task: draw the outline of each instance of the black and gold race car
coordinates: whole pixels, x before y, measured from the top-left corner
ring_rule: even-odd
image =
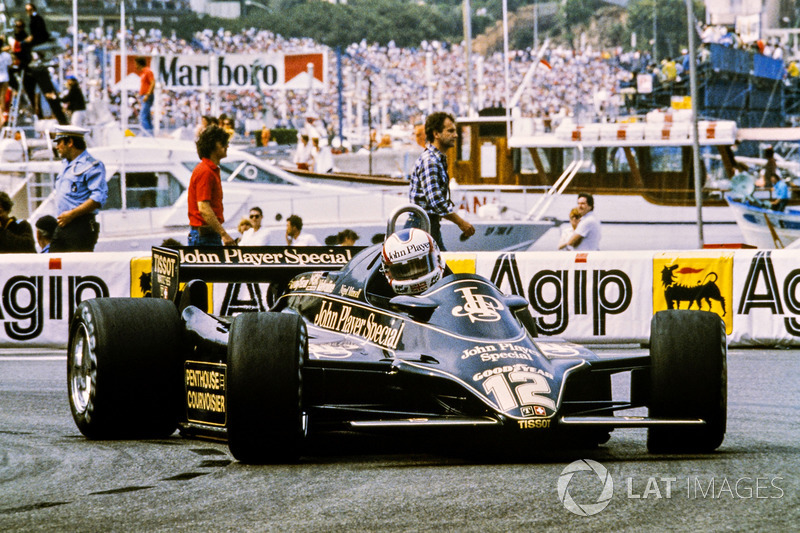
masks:
[[[253,463],[294,461],[302,454],[304,438],[323,432],[415,432],[442,435],[476,434],[498,443],[513,442],[532,447],[558,442],[604,444],[613,428],[648,428],[647,449],[656,452],[711,452],[723,442],[726,425],[726,336],[721,318],[709,312],[678,310],[661,311],[652,318],[650,355],[619,358],[600,357],[582,346],[549,342],[538,345],[535,325],[524,297],[506,295],[480,275],[448,273],[430,289],[420,295],[394,295],[381,269],[381,244],[367,248],[190,248],[153,250],[153,298],[95,298],[81,303],[71,321],[68,348],[68,393],[73,417],[82,434],[92,439],[164,437],[179,429],[184,436],[225,439],[237,460]],[[268,311],[219,316],[208,313],[208,282],[271,282],[275,303]],[[630,373],[630,393],[621,400],[611,393],[612,374]],[[647,407],[647,416],[628,416],[633,408]]]

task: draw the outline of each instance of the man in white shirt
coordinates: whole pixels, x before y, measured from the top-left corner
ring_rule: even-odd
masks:
[[[302,218],[296,215],[291,215],[287,220],[286,241],[288,245],[301,246],[319,246],[320,244],[314,235],[306,233],[302,234],[303,223]]]
[[[240,246],[264,246],[268,245],[269,232],[266,228],[262,228],[261,224],[263,217],[263,213],[260,207],[252,207],[249,212],[249,218],[253,227],[245,231],[241,237],[239,243]]]
[[[293,157],[293,161],[299,170],[313,170],[312,165],[313,165],[312,148],[309,135],[306,131],[303,131],[298,134],[298,144]]]
[[[578,196],[577,208],[582,214],[579,222],[572,237],[567,244],[577,251],[588,251],[599,250],[599,245],[601,237],[601,226],[600,222],[596,217],[593,210],[594,206],[593,196],[588,193],[580,193]]]

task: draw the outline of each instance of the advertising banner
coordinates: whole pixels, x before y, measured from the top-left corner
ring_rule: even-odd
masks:
[[[734,298],[730,313],[735,313],[733,335],[728,338],[730,343],[749,345],[800,345],[800,275],[800,263],[797,250],[742,250],[736,252],[733,271],[734,282]]]
[[[528,299],[540,335],[562,337],[577,342],[606,342],[622,339],[628,342],[644,342],[648,340],[652,305],[652,252],[606,252],[600,253],[523,252],[519,253],[477,253],[477,273],[489,278],[506,293],[520,295]]]
[[[4,254],[0,271],[0,287],[2,291],[2,302],[0,306],[0,346],[20,347],[25,346],[66,346],[69,320],[79,303],[90,298],[114,296],[129,296],[131,289],[131,277],[130,262],[135,253],[72,253],[68,254]]]
[[[444,257],[453,272],[478,273],[498,285],[504,293],[521,295],[527,299],[542,341],[559,339],[582,343],[648,343],[652,314],[664,309],[697,309],[714,312],[724,321],[730,345],[800,346],[800,256],[796,250],[709,250],[665,253],[644,251],[630,252],[516,252],[444,253]],[[67,346],[69,319],[80,302],[93,297],[147,297],[163,291],[163,280],[151,278],[151,258],[139,252],[122,253],[62,254],[5,254],[0,272],[0,347]],[[268,310],[275,291],[270,292],[270,279],[284,285],[297,271],[337,269],[347,263],[356,249],[279,247],[258,249],[222,249],[218,258],[187,247],[177,253],[178,262],[161,261],[158,276],[168,276],[176,265],[186,270],[190,278],[211,279],[208,307],[214,314],[225,315]]]
[[[669,309],[691,309],[715,312],[722,318],[726,326],[726,332],[729,336],[733,331],[733,314],[730,309],[733,301],[733,252],[681,252],[657,253],[653,260],[653,313]]]
[[[312,85],[314,90],[323,90],[327,88],[327,75],[328,65],[327,54],[322,51],[312,51],[305,53],[292,54],[274,53],[250,54],[200,55],[179,55],[145,56],[148,64],[162,88],[173,90],[203,90],[214,89],[237,90],[260,90],[279,89],[308,90]],[[121,75],[121,56],[116,54],[114,60],[114,81],[119,83]],[[134,56],[127,56],[127,73],[134,73]],[[313,66],[313,81],[309,75],[309,64]]]

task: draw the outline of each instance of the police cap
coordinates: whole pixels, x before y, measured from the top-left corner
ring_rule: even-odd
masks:
[[[64,138],[73,137],[78,137],[82,138],[86,135],[90,133],[90,130],[88,129],[76,126],[60,125],[54,129],[54,140],[57,141]]]

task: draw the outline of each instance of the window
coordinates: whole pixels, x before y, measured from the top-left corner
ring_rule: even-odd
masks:
[[[295,183],[286,180],[281,177],[255,165],[241,161],[222,161],[220,164],[221,177],[222,181],[227,181],[234,172],[236,172],[233,182],[263,183],[283,185],[295,185]]]
[[[155,173],[151,172],[126,173],[126,201],[128,209],[142,209],[158,207],[167,207],[173,205],[184,190],[183,186],[172,174],[164,172]],[[121,195],[120,174],[116,172],[108,182],[108,199],[103,209],[122,209]]]
[[[681,172],[683,169],[683,153],[681,147],[653,147],[651,150],[651,170],[655,172]]]

